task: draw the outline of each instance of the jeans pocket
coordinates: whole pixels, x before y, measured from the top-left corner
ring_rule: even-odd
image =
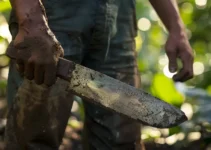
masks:
[[[112,37],[114,37],[117,31],[117,24],[118,6],[114,1],[108,1],[110,0],[102,1],[102,0],[97,2],[96,13],[96,15],[94,19],[94,25],[92,34],[91,47],[92,49],[96,49],[102,51],[102,56],[100,57],[103,57],[102,60],[105,60],[109,51],[110,41]]]
[[[66,18],[72,17],[72,16],[76,15],[77,11],[79,10],[81,5],[84,0],[46,0],[44,1],[43,2],[44,6],[46,11],[46,13],[48,17],[48,19],[53,20],[60,20]]]

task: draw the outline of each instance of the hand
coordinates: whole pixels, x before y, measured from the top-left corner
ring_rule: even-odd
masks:
[[[174,81],[178,81],[183,82],[193,77],[193,56],[192,49],[186,36],[184,32],[170,32],[165,48],[166,49],[166,53],[169,59],[169,68],[170,72],[174,73],[175,72],[178,70],[177,59],[177,58],[181,59],[183,67],[179,70],[177,74],[173,76]]]
[[[23,29],[19,29],[19,32],[14,41],[14,48],[16,49],[17,53],[17,59],[18,71],[26,77],[27,79],[32,80],[34,79],[37,84],[45,84],[48,86],[50,86],[54,84],[56,80],[56,69],[58,60],[60,56],[63,56],[63,50],[61,46],[51,31],[47,28],[43,28],[42,30],[34,30],[36,29],[29,30]]]

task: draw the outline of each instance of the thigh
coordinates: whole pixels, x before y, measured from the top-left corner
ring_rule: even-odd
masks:
[[[136,35],[136,31],[135,8],[133,1],[126,0],[119,3],[117,22],[116,25],[117,31],[113,37],[110,40],[108,47],[109,47],[109,52],[107,50],[106,61],[102,61],[102,58],[99,51],[95,48],[100,46],[99,45],[90,47],[86,56],[84,59],[83,64],[88,67],[122,81],[138,88],[140,83],[138,70],[136,60],[135,42],[134,39]],[[85,106],[86,117],[85,122],[85,136],[87,136],[85,142],[90,149],[108,150],[112,149],[117,150],[140,149],[140,125],[137,123],[127,118],[106,110],[87,102],[84,102]],[[101,48],[102,47],[107,45],[102,44]]]
[[[88,138],[88,143],[97,149],[104,150],[113,149],[120,150],[134,149],[140,146],[140,125],[137,123],[125,117],[119,115],[110,111],[108,111],[88,102],[84,102],[86,117],[85,122],[85,126]],[[109,53],[110,58],[107,61],[107,62],[100,65],[99,66],[100,62],[91,61],[92,63],[97,65],[88,65],[88,67],[96,70],[129,84],[138,88],[140,82],[135,57],[134,42],[130,42],[128,43],[124,43],[116,45],[111,45],[111,51],[113,51]]]

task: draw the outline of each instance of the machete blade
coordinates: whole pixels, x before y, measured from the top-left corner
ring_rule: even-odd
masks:
[[[116,112],[117,113],[128,117],[138,121],[146,125],[161,128],[166,128],[175,126],[187,120],[186,116],[182,111],[175,107],[143,91],[106,75],[72,62],[69,71],[61,76],[66,76],[66,78],[69,82],[69,90],[73,92],[77,95],[84,98],[89,101],[98,104],[98,105]],[[65,66],[61,62],[65,63],[66,60],[61,60],[59,66]],[[63,72],[61,71],[58,70],[58,72]],[[66,67],[69,65],[65,65]]]

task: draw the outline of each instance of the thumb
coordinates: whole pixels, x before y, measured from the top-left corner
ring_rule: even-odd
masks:
[[[17,54],[15,47],[14,46],[14,42],[12,41],[8,46],[6,51],[6,55],[11,58],[16,58],[17,56],[16,52]]]
[[[178,67],[177,62],[177,50],[176,46],[172,43],[170,42],[172,41],[168,41],[166,44],[166,48],[165,46],[167,57],[168,55],[169,63],[169,71],[173,73],[176,72]]]

